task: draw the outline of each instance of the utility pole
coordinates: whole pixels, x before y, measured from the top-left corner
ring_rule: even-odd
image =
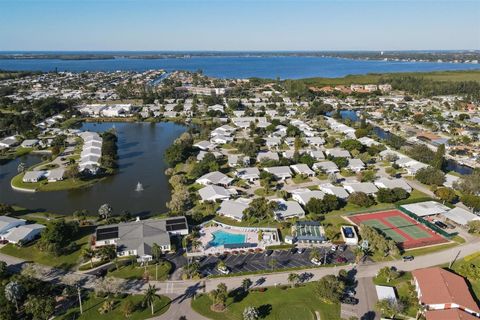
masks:
[[[77,289],[79,302],[80,314],[83,314],[82,300],[81,297],[81,290],[79,285],[77,285]]]
[[[449,265],[449,269],[451,269],[452,266],[455,261],[456,261],[460,254],[461,250],[459,250],[455,257],[452,260]]]
[[[158,261],[156,264],[156,270],[155,268],[156,271],[155,276],[155,280],[158,281]]]

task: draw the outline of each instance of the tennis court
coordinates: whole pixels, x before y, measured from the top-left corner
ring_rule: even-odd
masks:
[[[410,249],[443,243],[447,242],[448,240],[437,234],[432,230],[416,221],[398,210],[390,210],[388,211],[376,212],[356,215],[348,217],[352,222],[358,225],[363,224],[373,227],[382,232],[389,238],[396,242],[404,249]]]

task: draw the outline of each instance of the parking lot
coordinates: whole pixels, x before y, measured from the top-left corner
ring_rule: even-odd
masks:
[[[312,249],[306,249],[301,253],[288,250],[276,250],[270,255],[266,257],[265,252],[256,253],[234,254],[215,256],[208,256],[197,259],[200,263],[200,271],[204,276],[221,274],[216,267],[220,259],[223,260],[231,273],[248,272],[266,271],[274,269],[297,268],[306,268],[316,266],[310,260],[310,253]],[[340,250],[332,251],[330,247],[323,247],[318,249],[320,253],[322,264],[338,264],[354,262],[355,256],[353,252],[348,248],[341,253]]]

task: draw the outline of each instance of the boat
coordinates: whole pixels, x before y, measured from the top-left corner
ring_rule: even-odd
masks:
[[[135,191],[139,192],[144,190],[143,185],[139,182],[138,181]]]

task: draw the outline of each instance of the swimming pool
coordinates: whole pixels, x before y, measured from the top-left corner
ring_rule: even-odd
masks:
[[[238,244],[245,243],[245,235],[239,234],[234,234],[226,232],[222,230],[219,230],[212,233],[213,239],[208,243],[212,246],[215,247],[222,246],[226,244]]]

